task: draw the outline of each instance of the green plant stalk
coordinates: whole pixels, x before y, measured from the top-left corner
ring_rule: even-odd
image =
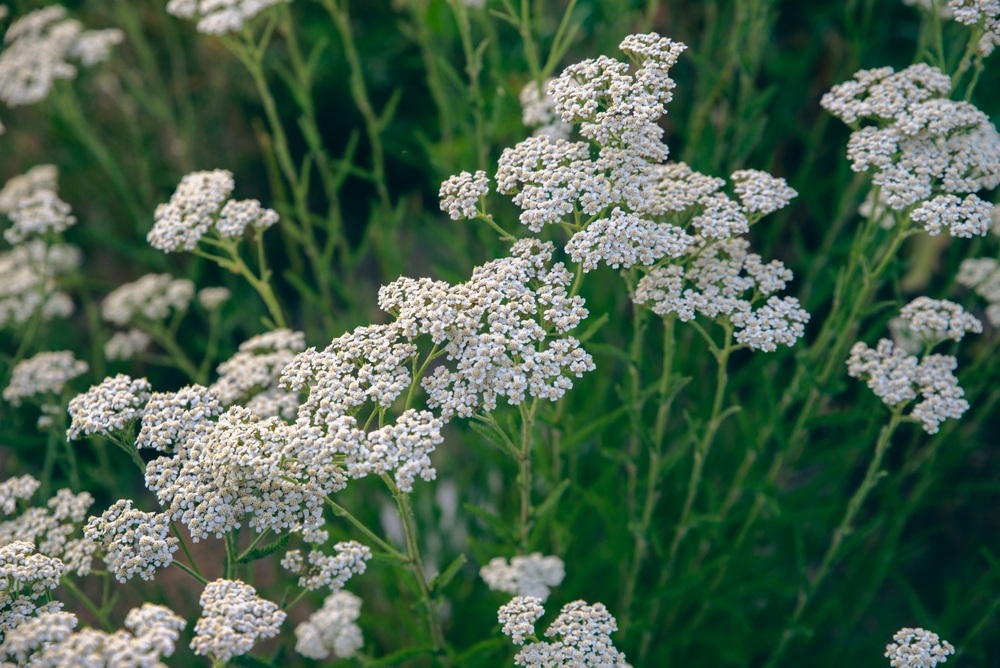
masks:
[[[163,327],[161,323],[154,321],[147,321],[142,328],[149,333],[169,354],[169,359],[174,366],[184,372],[191,381],[204,385],[207,378],[203,378],[199,369],[180,346],[172,332]]]
[[[190,563],[191,570],[199,577],[203,577],[201,572],[189,549],[186,541],[178,526],[176,521],[171,521],[171,527],[178,540],[184,554]]]
[[[649,547],[649,535],[654,511],[660,496],[660,489],[663,440],[672,402],[670,392],[674,355],[676,348],[675,326],[676,318],[669,316],[663,319],[664,333],[664,344],[662,370],[658,388],[658,409],[654,425],[653,442],[648,452],[647,476],[645,496],[638,526],[633,532],[634,538],[632,560],[626,579],[619,608],[620,628],[623,635],[627,633],[632,619],[631,610],[642,567],[647,556]]]
[[[453,0],[448,3],[455,16],[466,64],[465,68],[469,83],[468,98],[471,103],[476,147],[477,169],[484,170],[488,168],[489,148],[486,138],[484,114],[485,97],[482,92],[480,82],[480,76],[483,66],[481,49],[474,46],[471,29],[466,6],[462,1]]]
[[[387,474],[382,474],[382,478],[392,493],[397,505],[397,511],[403,525],[407,548],[406,563],[408,569],[415,579],[421,594],[420,604],[424,611],[435,656],[445,666],[451,666],[437,604],[433,601],[430,588],[426,578],[418,543],[413,511],[408,493],[402,492]]]
[[[533,398],[529,407],[525,408],[524,401],[518,405],[521,418],[521,442],[518,457],[519,471],[517,481],[519,490],[520,506],[518,527],[519,543],[519,548],[522,554],[528,553],[533,510],[531,498],[531,491],[533,486],[532,469],[532,446],[536,413],[538,402],[538,398]]]
[[[112,624],[107,615],[98,608],[76,585],[71,579],[64,575],[60,580],[59,584],[63,586],[78,599],[89,612],[94,616],[105,631],[110,633],[115,631],[116,627]]]
[[[800,592],[795,610],[784,631],[767,664],[767,668],[772,668],[777,665],[793,635],[792,627],[800,620],[803,613],[827,575],[839,553],[845,539],[852,531],[852,525],[865,500],[883,474],[881,470],[882,461],[891,443],[891,439],[902,419],[902,412],[907,404],[899,404],[893,409],[889,423],[882,428],[872,457],[863,480],[849,501],[842,520],[832,534],[830,542],[814,577],[805,590]]]
[[[375,533],[346,509],[328,497],[324,497],[325,502],[330,506],[336,516],[343,517],[365,535],[370,540],[391,556],[401,561],[406,561],[407,557],[401,553],[390,544]]]

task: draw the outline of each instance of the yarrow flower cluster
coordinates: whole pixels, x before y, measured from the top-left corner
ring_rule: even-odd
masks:
[[[251,338],[240,345],[237,354],[217,367],[218,379],[209,388],[225,408],[240,403],[261,417],[280,416],[287,419],[294,418],[298,405],[298,394],[279,388],[279,380],[283,368],[306,348],[304,333],[283,329],[278,329]]]
[[[476,217],[476,207],[480,199],[486,196],[489,191],[489,184],[485,171],[479,170],[474,175],[467,172],[461,172],[458,176],[453,176],[442,183],[439,193],[441,210],[449,214],[450,218],[454,220],[464,219],[472,219]]]
[[[953,236],[967,237],[986,233],[992,206],[972,194],[980,190],[993,188],[1000,184],[1000,134],[984,113],[968,102],[950,100],[951,78],[937,68],[921,63],[897,72],[889,67],[858,71],[851,81],[839,84],[821,99],[822,106],[855,129],[848,143],[848,155],[854,171],[871,173],[873,184],[879,188],[879,201],[894,211],[904,211],[918,204],[909,216],[934,235],[946,227]]]
[[[207,34],[220,35],[241,30],[247,22],[259,13],[270,7],[290,0],[170,0],[167,5],[167,12],[182,19],[197,20],[197,31]]]
[[[253,587],[239,580],[218,579],[208,584],[200,597],[202,613],[195,626],[195,636],[190,645],[196,655],[209,656],[216,660],[226,662],[235,657],[249,652],[259,639],[275,637],[287,615],[277,604],[258,597]]]
[[[299,550],[288,551],[280,564],[287,570],[300,576],[298,583],[300,587],[312,591],[328,586],[332,592],[340,591],[352,576],[364,574],[366,567],[366,563],[372,556],[370,548],[356,541],[347,541],[334,544],[335,555],[327,555],[318,550],[312,550],[305,558]]]
[[[191,385],[174,392],[153,392],[142,411],[139,434],[136,439],[136,448],[151,448],[164,453],[175,447],[181,447],[194,439],[204,437],[209,427],[209,419],[218,416],[222,411],[220,403],[213,393],[207,388],[197,385]]]
[[[522,109],[522,121],[526,127],[535,128],[533,136],[546,136],[552,141],[560,139],[568,139],[573,128],[571,124],[563,122],[557,113],[554,99],[547,91],[553,79],[546,79],[540,86],[537,82],[532,81],[525,85],[519,93],[519,99]]]
[[[54,610],[45,612],[17,627],[0,645],[0,658],[13,659],[21,664],[41,668],[57,668],[74,665],[115,666],[133,666],[137,668],[163,668],[162,658],[171,656],[181,632],[186,624],[185,620],[164,606],[147,603],[128,612],[125,621],[125,628],[111,633],[89,628],[73,632],[79,622],[74,614]]]
[[[231,171],[218,170],[195,172],[185,176],[168,202],[158,205],[154,213],[155,225],[148,234],[147,239],[151,246],[165,252],[192,251],[205,235],[211,233],[223,239],[240,239],[248,227],[252,227],[259,233],[277,223],[280,217],[273,210],[262,207],[258,200],[229,200],[235,185]]]
[[[296,640],[295,651],[303,656],[317,660],[327,659],[332,652],[336,658],[349,658],[354,656],[364,643],[361,627],[355,622],[360,615],[362,601],[358,596],[346,591],[338,591],[327,597],[321,609],[311,615],[308,619],[297,626],[295,630]]]
[[[55,352],[43,352],[20,362],[14,367],[9,384],[2,392],[3,399],[15,406],[20,406],[23,400],[33,397],[61,394],[69,381],[89,371],[89,366],[86,362],[76,359],[72,351],[57,351]]]
[[[10,540],[4,542],[0,550],[0,582],[5,583],[0,589],[0,635],[5,635],[37,614],[49,610],[51,606],[36,606],[35,601],[57,586],[67,568],[61,560],[35,552],[35,544],[22,540]]]
[[[92,517],[84,528],[84,534],[87,539],[101,545],[105,552],[104,559],[119,582],[125,582],[137,574],[144,580],[152,580],[156,569],[164,568],[173,562],[173,554],[178,548],[178,539],[171,535],[170,515],[143,512],[132,508],[132,500],[124,499],[116,502],[99,517]]]
[[[865,381],[868,386],[887,406],[894,407],[906,404],[920,396],[922,400],[913,406],[910,416],[921,422],[925,431],[930,434],[937,433],[941,422],[948,418],[959,419],[969,407],[963,391],[953,373],[958,361],[952,356],[937,354],[927,354],[921,360],[896,346],[891,339],[881,339],[874,350],[862,342],[855,343],[847,363],[849,376]]]
[[[564,562],[556,556],[544,556],[538,552],[527,555],[519,555],[511,558],[509,562],[503,557],[496,557],[480,569],[480,575],[491,590],[500,591],[522,597],[532,597],[544,602],[551,592],[551,588],[559,585],[565,576]]]
[[[53,5],[26,14],[11,24],[4,35],[5,48],[0,53],[0,100],[12,107],[37,103],[46,98],[57,80],[73,79],[76,75],[77,69],[71,60],[88,67],[107,59],[113,46],[122,42],[125,34],[117,29],[87,31],[78,21],[67,18],[65,7]]]
[[[947,641],[942,641],[937,634],[921,628],[902,628],[893,635],[894,642],[887,645],[884,656],[890,659],[890,667],[895,668],[933,668],[939,663],[947,662],[947,656],[954,654],[955,648]]]
[[[450,363],[442,364],[421,380],[430,408],[439,409],[443,419],[473,416],[477,411],[493,411],[500,396],[515,406],[530,396],[556,401],[573,385],[570,376],[580,377],[595,367],[590,355],[584,351],[577,339],[567,334],[588,315],[582,298],[567,293],[573,277],[561,262],[549,266],[554,250],[553,244],[526,239],[514,243],[509,257],[495,260],[475,269],[469,281],[453,286],[438,281],[402,279],[380,289],[379,307],[397,316],[396,324],[411,338],[423,333],[442,346]]]
[[[185,279],[176,279],[168,274],[148,274],[133,282],[124,283],[106,296],[101,305],[101,312],[104,320],[118,326],[124,326],[145,321],[164,321],[173,313],[187,311],[194,294],[195,287],[192,281]]]
[[[87,575],[91,570],[92,562],[97,546],[83,537],[74,537],[87,517],[88,511],[94,500],[88,491],[75,494],[69,489],[61,489],[52,497],[47,500],[44,507],[28,506],[20,514],[15,514],[17,500],[28,501],[40,484],[30,476],[23,476],[0,483],[0,502],[8,519],[0,523],[0,546],[19,541],[25,541],[37,546],[39,553],[46,557],[59,559],[67,573],[71,571],[79,575]]]
[[[61,234],[77,222],[72,214],[70,205],[62,201],[52,189],[38,189],[18,202],[16,206],[6,213],[13,225],[4,231],[4,239],[12,245],[17,245],[30,238]]]
[[[958,283],[971,289],[978,295],[984,298],[987,303],[985,314],[988,321],[995,327],[1000,327],[1000,263],[994,258],[967,258],[961,263],[956,279]]]
[[[119,374],[113,377],[109,377],[83,394],[78,395],[69,402],[69,413],[71,417],[71,423],[66,436],[71,440],[78,438],[82,435],[99,434],[107,434],[123,430],[132,421],[140,417],[143,408],[151,395],[151,384],[144,378],[134,379],[125,374]]]
[[[610,635],[618,629],[614,618],[601,603],[591,605],[581,600],[567,603],[543,635],[556,640],[525,643],[526,636],[535,636],[535,623],[545,613],[539,598],[519,596],[500,608],[498,618],[504,634],[510,636],[514,644],[524,645],[515,657],[515,666],[606,666],[610,668],[625,668],[629,666],[624,655],[614,647]]]

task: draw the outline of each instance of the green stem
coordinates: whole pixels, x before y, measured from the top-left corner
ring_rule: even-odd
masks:
[[[105,630],[110,633],[114,631],[115,627],[108,618],[106,614],[99,609],[75,584],[72,580],[65,576],[60,580],[60,584],[73,594],[96,619]]]
[[[889,423],[882,428],[875,449],[874,456],[870,462],[863,480],[849,501],[842,520],[834,531],[825,554],[815,575],[806,590],[800,592],[795,610],[767,664],[768,668],[772,668],[777,665],[794,633],[792,629],[799,621],[807,606],[824,580],[839,553],[845,539],[852,531],[852,524],[867,497],[883,474],[881,467],[884,457],[891,443],[891,439],[902,418],[902,412],[907,404],[899,404],[893,409]]]
[[[381,538],[353,515],[345,508],[341,506],[328,497],[324,497],[325,502],[330,506],[335,515],[345,518],[360,531],[370,540],[377,545],[388,554],[401,561],[406,561],[408,557],[400,552],[385,540]]]
[[[519,541],[519,548],[522,554],[527,554],[528,550],[533,510],[531,498],[531,491],[533,486],[532,473],[532,446],[536,411],[538,404],[537,398],[533,398],[530,407],[526,408],[523,402],[518,406],[521,418],[521,442],[518,454],[519,473],[517,479],[520,501],[520,508],[518,529]]]

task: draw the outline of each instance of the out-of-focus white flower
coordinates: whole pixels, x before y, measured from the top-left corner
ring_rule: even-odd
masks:
[[[167,12],[182,19],[197,20],[197,30],[202,33],[218,35],[241,30],[246,22],[262,11],[281,2],[286,2],[290,0],[170,0],[167,5]]]
[[[351,592],[339,591],[327,597],[321,609],[310,616],[308,620],[298,625],[294,631],[297,639],[295,650],[303,656],[317,660],[327,659],[331,652],[338,658],[351,658],[364,644],[361,628],[355,623],[360,615],[362,600]]]
[[[189,306],[195,290],[194,283],[187,279],[176,279],[168,274],[148,274],[135,281],[123,284],[106,296],[101,305],[101,313],[104,320],[119,326],[125,326],[136,322],[149,321],[162,321],[168,318],[172,312],[185,311]]]
[[[57,395],[61,393],[67,382],[87,372],[90,366],[85,362],[76,359],[71,351],[42,352],[31,358],[21,361],[14,367],[9,385],[3,390],[3,399],[18,407],[25,398],[41,395]]]
[[[562,560],[555,556],[543,556],[540,552],[527,555],[519,555],[512,558],[509,563],[504,557],[496,557],[480,569],[480,576],[492,590],[505,592],[519,596],[534,597],[544,602],[551,592],[550,588],[560,585],[565,575],[565,569]]]

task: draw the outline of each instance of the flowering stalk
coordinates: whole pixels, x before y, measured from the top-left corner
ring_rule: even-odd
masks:
[[[520,506],[518,531],[519,539],[519,547],[522,553],[527,554],[529,547],[529,536],[532,522],[531,518],[533,511],[531,499],[531,491],[533,486],[532,473],[532,447],[536,411],[538,404],[538,398],[533,398],[529,407],[525,407],[524,402],[518,405],[521,418],[521,442],[518,459],[519,469],[517,480],[519,488]]]
[[[891,443],[891,439],[902,419],[902,412],[907,404],[903,403],[894,407],[889,422],[881,429],[874,453],[863,480],[849,501],[842,520],[834,531],[825,554],[815,575],[805,591],[800,591],[796,607],[766,665],[771,668],[777,665],[794,633],[792,629],[800,619],[807,606],[824,580],[838,555],[844,540],[852,531],[853,521],[867,497],[882,476],[881,465]]]
[[[226,237],[218,236],[214,238],[207,236],[202,238],[205,242],[221,249],[225,252],[225,256],[219,256],[196,248],[193,252],[198,255],[214,262],[233,273],[241,276],[249,283],[262,299],[267,307],[275,328],[288,328],[278,299],[270,283],[271,271],[267,268],[261,232],[257,231],[255,235],[255,245],[260,275],[258,276],[246,263],[239,252],[237,243]]]

